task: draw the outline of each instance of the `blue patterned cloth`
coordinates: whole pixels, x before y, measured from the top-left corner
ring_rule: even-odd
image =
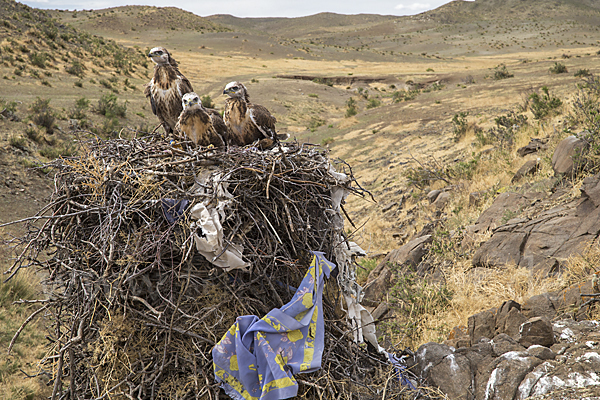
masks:
[[[212,350],[215,378],[230,397],[236,400],[249,399],[273,400],[290,398],[297,395],[298,386],[293,374],[312,372],[320,368],[324,346],[324,326],[322,304],[322,295],[324,283],[324,276],[328,277],[336,265],[328,261],[321,252],[313,252],[314,256],[309,269],[291,301],[279,309],[274,309],[261,319],[256,316],[241,316]]]

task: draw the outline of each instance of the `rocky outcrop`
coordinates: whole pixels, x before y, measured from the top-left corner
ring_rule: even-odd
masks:
[[[479,267],[496,267],[512,264],[548,274],[556,273],[560,267],[560,260],[582,252],[591,242],[597,239],[600,233],[600,175],[585,178],[581,190],[581,196],[566,203],[555,205],[566,192],[559,190],[550,196],[531,194],[504,193],[499,196],[490,208],[482,213],[473,231],[482,231],[488,228],[493,230],[493,234],[489,240],[481,245],[473,257],[473,265]],[[498,216],[510,214],[514,209],[520,209],[521,216],[504,221]],[[503,223],[494,229],[495,224]],[[529,218],[522,215],[533,215]]]
[[[554,306],[567,291],[554,295],[548,294],[535,296],[527,301],[525,307],[513,301],[504,302],[499,308],[482,312],[469,318],[469,328],[457,327],[452,330],[450,337],[444,344],[428,343],[421,346],[414,355],[412,370],[427,384],[438,388],[451,399],[482,400],[519,400],[527,398],[552,399],[580,399],[586,393],[600,393],[600,325],[597,321],[561,319],[552,323],[545,316],[557,315]],[[516,335],[514,326],[523,321],[518,326]],[[451,344],[461,343],[460,348]],[[532,317],[527,318],[521,311]]]
[[[402,267],[409,267],[414,269],[421,261],[427,250],[427,246],[432,240],[432,235],[425,235],[410,241],[401,247],[390,252],[377,266],[368,276],[367,283],[364,288],[364,304],[371,307],[376,307],[393,283],[394,279],[393,275],[394,269],[394,265]]]

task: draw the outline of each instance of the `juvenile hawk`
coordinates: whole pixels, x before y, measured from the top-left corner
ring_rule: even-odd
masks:
[[[185,134],[195,145],[206,146],[212,145],[215,147],[223,147],[227,145],[228,134],[226,126],[217,111],[204,108],[199,97],[196,93],[192,92],[184,95],[182,101],[183,110],[180,115],[177,123],[176,128]]]
[[[242,146],[253,143],[258,140],[262,141],[258,144],[262,147],[268,147],[274,142],[281,138],[277,135],[275,128],[276,118],[272,116],[268,110],[263,106],[251,103],[245,86],[239,82],[232,82],[226,85],[223,94],[230,96],[226,100],[224,116],[224,121],[229,129],[231,143]],[[287,139],[287,134],[282,137]]]
[[[150,100],[152,108],[152,112],[156,115],[167,133],[172,133],[182,109],[182,99],[183,95],[193,91],[191,84],[185,76],[179,71],[177,62],[173,59],[168,51],[162,47],[155,47],[149,52],[148,56],[156,63],[152,80],[146,85],[144,93]]]

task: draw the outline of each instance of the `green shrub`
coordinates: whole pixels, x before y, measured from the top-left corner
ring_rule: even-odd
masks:
[[[214,108],[214,103],[210,95],[206,94],[208,95],[202,96],[201,100],[202,104],[205,108]]]
[[[54,124],[56,116],[54,111],[49,104],[51,99],[42,99],[38,97],[30,107],[30,111],[32,112],[31,118],[36,125],[41,126],[45,128],[48,134],[52,134],[54,131]]]
[[[366,107],[368,109],[375,108],[381,105],[381,101],[380,100],[375,98],[372,98],[368,100]]]
[[[65,71],[70,74],[82,78],[85,76],[85,72],[84,72],[87,68],[86,69],[85,65],[78,61],[74,60],[75,61],[71,61],[71,63],[69,66],[65,67]]]
[[[568,72],[567,67],[563,64],[559,62],[555,62],[553,66],[549,68],[549,72],[553,74],[567,73]]]
[[[548,87],[545,86],[541,88],[541,94],[535,92],[530,94],[528,100],[529,100],[528,104],[530,109],[534,115],[534,119],[541,119],[549,115],[556,113],[558,108],[562,105],[562,101],[558,98],[550,95]]]
[[[493,75],[494,80],[500,80],[514,77],[514,74],[510,73],[504,64],[501,64],[496,67],[495,68],[494,77]]]
[[[27,141],[24,137],[18,136],[20,137],[14,136],[9,139],[9,143],[11,146],[19,149],[25,151],[27,150]]]
[[[33,52],[29,54],[29,56],[31,64],[39,68],[46,69],[47,54],[43,53]]]
[[[323,139],[322,138],[321,145],[323,146],[327,146],[329,144],[333,143],[334,141],[333,137],[328,137]]]
[[[574,76],[577,77],[587,77],[591,75],[591,74],[589,71],[589,69],[579,69],[579,70],[575,72]]]
[[[110,119],[110,118],[115,117],[125,117],[127,109],[127,102],[120,104],[117,103],[117,98],[115,94],[110,93],[105,95],[98,101],[98,105],[96,111],[98,114],[103,115]]]
[[[458,141],[466,135],[468,128],[468,124],[467,117],[469,113],[467,112],[459,112],[453,116],[452,120],[453,128],[453,133],[455,141]]]
[[[68,116],[72,119],[83,120],[87,118],[85,111],[87,111],[90,105],[90,101],[84,97],[77,99],[74,105],[69,112]]]
[[[345,117],[350,117],[355,115],[358,113],[356,101],[351,96],[346,103],[347,108],[346,110]]]
[[[420,92],[420,90],[418,89],[412,89],[407,91],[403,90],[398,91],[394,92],[392,96],[392,100],[396,103],[403,101],[409,101],[415,99]]]
[[[325,124],[327,122],[323,119],[315,116],[312,116],[310,122],[309,120],[308,129],[312,132],[313,132],[319,127]]]
[[[388,264],[395,277],[395,283],[388,292],[390,307],[394,310],[395,318],[382,323],[383,328],[391,332],[394,337],[403,337],[403,342],[410,346],[418,344],[425,331],[422,321],[424,315],[431,315],[448,307],[453,294],[445,285],[429,283],[426,279],[419,277],[415,272],[397,264]],[[438,328],[441,340],[446,333],[443,328]]]

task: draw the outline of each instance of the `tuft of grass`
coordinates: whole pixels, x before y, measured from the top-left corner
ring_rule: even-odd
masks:
[[[313,93],[309,93],[308,96],[309,97],[313,98],[317,98],[319,97],[318,95]]]
[[[45,128],[48,134],[53,134],[54,130],[54,123],[56,119],[56,114],[50,105],[50,99],[44,99],[37,97],[35,101],[31,104],[29,108],[32,113],[31,117],[33,121],[36,125],[41,126]]]
[[[562,104],[562,101],[558,98],[550,94],[548,87],[543,86],[540,93],[535,92],[530,94],[528,98],[528,105],[533,114],[535,119],[542,119],[550,115],[553,115],[557,113],[558,109]]]
[[[567,73],[568,71],[567,67],[563,64],[559,62],[555,62],[553,66],[549,68],[549,72],[553,74]]]
[[[493,77],[494,80],[500,80],[514,77],[514,74],[510,73],[507,68],[504,64],[499,64],[495,69]]]
[[[118,104],[118,100],[115,94],[110,93],[103,96],[98,102],[95,112],[108,118],[119,117],[125,117],[127,110],[127,102],[122,104]]]
[[[201,100],[202,104],[205,108],[214,108],[214,103],[210,95],[206,94],[208,95],[202,96]]]
[[[355,115],[358,113],[357,104],[356,100],[355,100],[351,96],[346,103],[346,110],[345,117],[347,118]]]
[[[381,105],[381,101],[378,99],[374,98],[370,98],[367,103],[366,108],[369,109],[375,108],[380,106]]]

